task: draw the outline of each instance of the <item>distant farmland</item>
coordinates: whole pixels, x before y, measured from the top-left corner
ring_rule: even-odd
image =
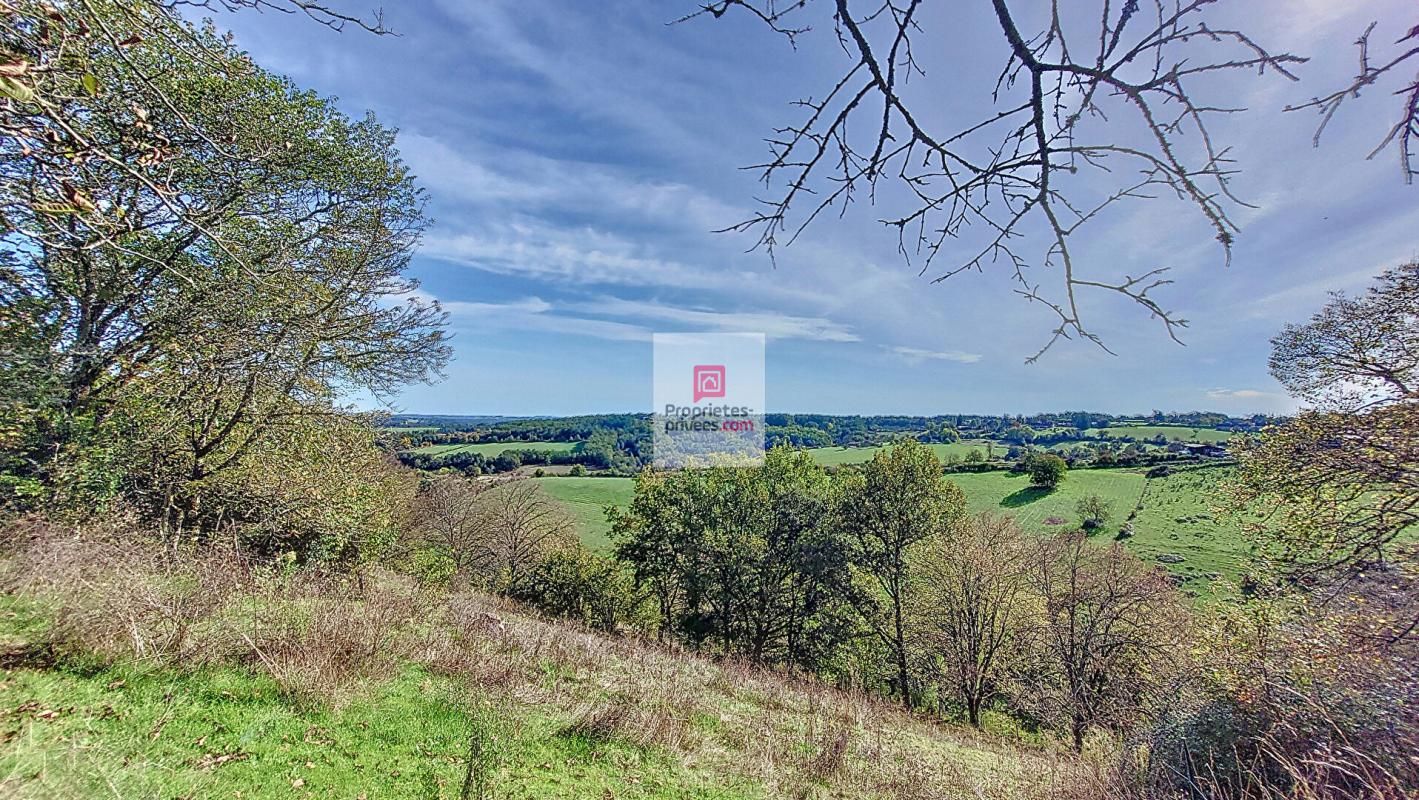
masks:
[[[627,506],[633,497],[633,479],[628,478],[592,477],[549,477],[538,479],[539,484],[548,494],[561,501],[577,520],[580,538],[584,544],[593,549],[606,549],[609,545],[609,526],[603,510],[608,505]]]
[[[1090,437],[1102,435],[1115,438],[1130,437],[1138,439],[1152,439],[1160,435],[1170,441],[1205,443],[1215,443],[1226,442],[1234,436],[1233,432],[1204,428],[1195,428],[1183,426],[1153,425],[1122,425],[1103,428],[1093,428],[1083,432]]]
[[[832,466],[867,462],[880,447],[823,447],[806,450],[818,464]],[[1003,456],[1010,446],[1008,443],[978,440],[942,444],[938,443],[926,445],[944,462],[950,455],[962,460],[972,449],[978,449],[983,456],[993,452],[997,456]]]
[[[1013,515],[1027,531],[1059,531],[1077,528],[1082,522],[1075,507],[1081,497],[1095,493],[1110,503],[1113,513],[1106,526],[1093,537],[1102,542],[1111,542],[1137,506],[1142,505],[1133,521],[1134,535],[1124,540],[1125,546],[1147,560],[1155,562],[1158,556],[1182,556],[1182,561],[1167,565],[1171,571],[1188,578],[1188,587],[1205,592],[1210,572],[1235,579],[1249,550],[1240,530],[1212,508],[1220,501],[1220,483],[1232,472],[1228,466],[1179,470],[1164,478],[1147,479],[1142,471],[1128,469],[1072,470],[1056,491],[1046,493],[1030,487],[1028,477],[1004,472],[957,474],[946,476],[965,491],[970,511]]]
[[[1213,575],[1235,579],[1249,550],[1240,531],[1211,507],[1218,502],[1220,482],[1230,474],[1230,467],[1184,469],[1164,478],[1148,479],[1140,469],[1096,469],[1071,471],[1057,490],[1048,493],[1031,488],[1027,477],[1002,471],[948,475],[966,493],[969,511],[1013,515],[1028,532],[1057,532],[1077,528],[1082,522],[1075,507],[1080,497],[1097,493],[1112,505],[1112,516],[1106,526],[1092,537],[1101,544],[1111,543],[1137,505],[1143,504],[1133,521],[1134,535],[1122,541],[1126,547],[1154,564],[1159,556],[1183,558],[1180,562],[1165,564],[1170,571],[1186,578],[1185,587],[1206,595]],[[605,505],[627,505],[633,494],[632,478],[550,477],[539,480],[548,493],[565,503],[578,521],[582,540],[591,548],[606,548],[608,527],[602,511]]]
[[[512,441],[510,442],[484,442],[469,444],[456,444],[428,445],[406,451],[415,454],[445,456],[457,453],[474,453],[489,457],[494,457],[508,450],[536,451],[558,453],[571,452],[580,442],[534,442]]]

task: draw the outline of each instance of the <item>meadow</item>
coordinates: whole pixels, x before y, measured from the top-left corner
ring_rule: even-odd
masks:
[[[563,503],[577,521],[580,538],[589,547],[596,549],[608,549],[610,526],[605,517],[604,508],[609,505],[624,506],[630,503],[634,491],[633,480],[629,478],[599,477],[548,477],[538,479],[540,484],[550,495]]]
[[[891,701],[728,661],[723,663],[632,637],[609,637],[472,592],[437,599],[385,573],[352,597],[301,586],[230,585],[222,604],[192,618],[204,657],[183,660],[166,651],[135,656],[132,643],[164,641],[158,615],[142,615],[127,637],[63,626],[64,613],[84,609],[135,614],[143,601],[127,589],[162,578],[126,571],[121,579],[54,588],[41,599],[0,593],[0,796],[17,798],[145,797],[303,798],[307,797],[536,800],[548,797],[735,800],[794,796],[811,784],[819,797],[889,798],[950,796],[1043,800],[1079,766],[1069,756],[905,714]],[[287,648],[250,624],[265,648],[233,639],[226,613],[238,607],[279,615],[282,608],[302,608],[293,620],[313,631]],[[109,643],[108,658],[88,650]],[[16,567],[0,557],[0,576]],[[86,576],[107,565],[86,563]],[[212,596],[208,585],[186,590]]]
[[[1113,541],[1127,521],[1132,523],[1133,534],[1123,539],[1125,546],[1146,560],[1166,564],[1169,570],[1185,579],[1184,587],[1200,593],[1210,593],[1215,578],[1236,579],[1249,550],[1235,522],[1228,521],[1216,506],[1221,501],[1221,483],[1230,473],[1230,468],[1206,466],[1175,471],[1166,477],[1151,479],[1138,469],[1073,470],[1053,492],[1029,486],[1029,477],[1003,472],[954,474],[947,477],[964,489],[970,511],[1011,515],[1028,531],[1048,532],[1075,529],[1083,522],[1075,506],[1084,497],[1095,493],[1109,503],[1112,513],[1106,525],[1093,536],[1103,542]]]
[[[1006,443],[981,440],[970,440],[950,443],[939,443],[926,445],[944,462],[950,458],[961,460],[973,449],[979,450],[983,455],[1003,456],[1010,446]],[[835,447],[811,448],[807,450],[817,463],[824,466],[837,466],[846,464],[863,463],[871,459],[880,446],[870,447]]]
[[[571,452],[580,442],[557,442],[512,441],[508,442],[485,442],[466,444],[453,444],[429,445],[408,450],[413,454],[446,456],[458,453],[472,453],[491,458],[509,450],[561,453]]]
[[[1141,469],[1074,470],[1053,492],[1031,487],[1028,477],[1003,471],[953,474],[947,477],[965,491],[969,512],[1012,515],[1026,531],[1043,532],[1073,530],[1083,523],[1075,506],[1082,497],[1096,493],[1110,504],[1112,514],[1106,525],[1093,536],[1101,542],[1112,542],[1132,514],[1133,535],[1122,540],[1129,549],[1149,561],[1162,563],[1184,580],[1184,588],[1208,595],[1216,578],[1237,579],[1248,550],[1239,530],[1214,508],[1220,497],[1220,484],[1230,472],[1229,467],[1201,467],[1181,470],[1163,478],[1149,479]],[[591,548],[606,548],[609,529],[603,510],[606,505],[626,505],[634,493],[630,478],[587,478],[547,477],[540,481],[549,494],[565,503],[578,522],[581,539]]]

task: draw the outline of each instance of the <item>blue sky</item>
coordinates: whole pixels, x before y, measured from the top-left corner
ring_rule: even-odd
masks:
[[[897,256],[895,237],[875,221],[891,210],[860,203],[815,225],[772,265],[748,236],[710,232],[747,217],[762,189],[743,167],[764,159],[766,135],[799,117],[790,101],[826,91],[846,65],[823,9],[807,9],[815,28],[795,48],[743,15],[667,25],[696,4],[677,1],[402,0],[383,9],[396,38],[333,32],[287,15],[246,13],[221,18],[258,63],[338,100],[348,114],[373,113],[400,132],[400,149],[429,194],[430,227],[412,270],[450,313],[455,356],[443,382],[411,387],[396,399],[397,411],[525,415],[650,410],[651,332],[704,330],[766,332],[769,410],[838,413],[1016,413],[1083,408],[1111,412],[1212,409],[1235,413],[1288,411],[1296,408],[1265,371],[1270,338],[1284,323],[1308,318],[1332,289],[1360,290],[1380,270],[1419,255],[1419,187],[1404,186],[1392,153],[1365,160],[1398,105],[1386,92],[1370,92],[1341,114],[1318,150],[1312,148],[1313,118],[1280,110],[1345,79],[1354,70],[1352,40],[1371,18],[1388,19],[1393,32],[1413,4],[1262,0],[1229,3],[1266,42],[1310,56],[1301,84],[1235,76],[1225,90],[1252,110],[1216,126],[1244,169],[1233,188],[1258,208],[1237,213],[1242,226],[1231,267],[1188,207],[1160,200],[1121,207],[1080,234],[1076,249],[1100,275],[1117,276],[1168,265],[1177,283],[1159,297],[1192,323],[1179,347],[1141,310],[1110,296],[1087,297],[1085,314],[1118,355],[1078,342],[1061,342],[1035,365],[1023,363],[1050,335],[1050,313],[1013,295],[1008,274],[988,271],[933,284]],[[917,102],[942,124],[979,114],[1004,57],[999,36],[980,10],[923,20],[927,76],[915,84]]]

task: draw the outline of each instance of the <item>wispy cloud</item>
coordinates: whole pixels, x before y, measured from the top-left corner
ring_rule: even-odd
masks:
[[[1224,399],[1256,399],[1277,397],[1276,393],[1271,393],[1253,389],[1233,389],[1218,388],[1205,391],[1208,398],[1221,400]]]
[[[700,268],[654,256],[646,246],[635,244],[623,237],[588,227],[573,228],[552,226],[533,222],[520,222],[488,226],[487,230],[449,234],[435,231],[425,237],[420,251],[421,255],[493,273],[569,285],[668,286],[683,288],[708,288],[722,283],[723,275],[717,278]]]
[[[400,152],[421,183],[435,193],[441,203],[469,204],[492,210],[501,217],[541,211],[573,213],[615,222],[658,226],[701,233],[723,228],[748,216],[748,212],[683,183],[639,177],[623,169],[569,157],[553,158],[518,149],[495,146],[466,137],[454,145],[423,133],[407,132],[400,134]]]
[[[769,338],[847,343],[860,341],[860,337],[849,328],[825,319],[751,311],[735,312],[688,308],[654,302],[639,302],[606,297],[592,301],[552,302],[535,296],[504,302],[453,301],[441,304],[449,313],[455,328],[471,330],[507,330],[567,333],[617,341],[642,341],[650,339],[652,332],[665,329],[763,333]]]
[[[553,304],[535,296],[505,303],[470,302],[456,301],[443,303],[455,331],[469,331],[473,332],[504,331],[562,334],[614,341],[650,341],[652,331],[643,326],[617,321],[571,316],[555,313]]]
[[[579,312],[671,323],[677,327],[726,332],[763,333],[770,339],[797,339],[831,342],[857,342],[862,338],[848,326],[820,317],[805,317],[774,312],[752,311],[724,311],[674,306],[652,301],[635,301],[605,296],[592,302],[571,304],[567,307]]]
[[[983,355],[954,350],[944,351],[937,351],[905,346],[884,346],[883,348],[906,361],[914,364],[929,360],[936,360],[967,364],[978,363]]]

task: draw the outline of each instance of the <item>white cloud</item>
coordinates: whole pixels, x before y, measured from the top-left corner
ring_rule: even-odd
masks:
[[[535,296],[500,303],[455,301],[441,303],[449,314],[455,328],[469,330],[517,330],[572,334],[619,341],[648,341],[654,329],[667,327],[732,332],[764,333],[769,339],[795,339],[844,343],[860,341],[860,337],[848,327],[826,319],[762,312],[723,312],[607,297],[585,302],[554,303]]]
[[[1275,393],[1264,392],[1259,390],[1249,389],[1233,389],[1217,388],[1206,391],[1206,395],[1210,398],[1215,399],[1255,399],[1276,397]]]
[[[953,350],[949,351],[936,351],[912,347],[900,346],[888,346],[884,345],[883,348],[906,361],[915,364],[927,360],[938,360],[969,364],[979,362],[983,357],[979,354]]]
[[[445,234],[436,232],[426,235],[420,250],[421,255],[498,274],[577,285],[670,286],[685,288],[709,288],[723,283],[723,276],[715,276],[695,267],[646,254],[645,249],[616,236],[590,228],[560,228],[528,223],[513,223],[492,226],[486,231]]]
[[[660,180],[646,180],[608,166],[580,160],[551,158],[526,151],[499,148],[468,138],[455,145],[417,132],[402,132],[399,138],[400,151],[421,185],[430,189],[438,203],[457,202],[490,207],[503,217],[518,212],[552,209],[594,215],[621,222],[631,220],[701,233],[723,228],[747,217],[749,213],[685,184]]]
[[[617,317],[653,320],[688,327],[727,332],[762,333],[771,339],[798,339],[835,342],[855,342],[861,339],[850,327],[821,317],[807,317],[771,312],[723,312],[697,308],[688,308],[647,301],[637,301],[606,297],[587,303],[571,304],[569,308],[585,313],[594,313]]]
[[[502,303],[452,301],[442,303],[442,307],[449,312],[453,329],[468,331],[517,331],[565,334],[617,341],[650,341],[651,331],[645,327],[621,322],[561,315],[554,312],[554,305],[537,297],[528,298]]]

